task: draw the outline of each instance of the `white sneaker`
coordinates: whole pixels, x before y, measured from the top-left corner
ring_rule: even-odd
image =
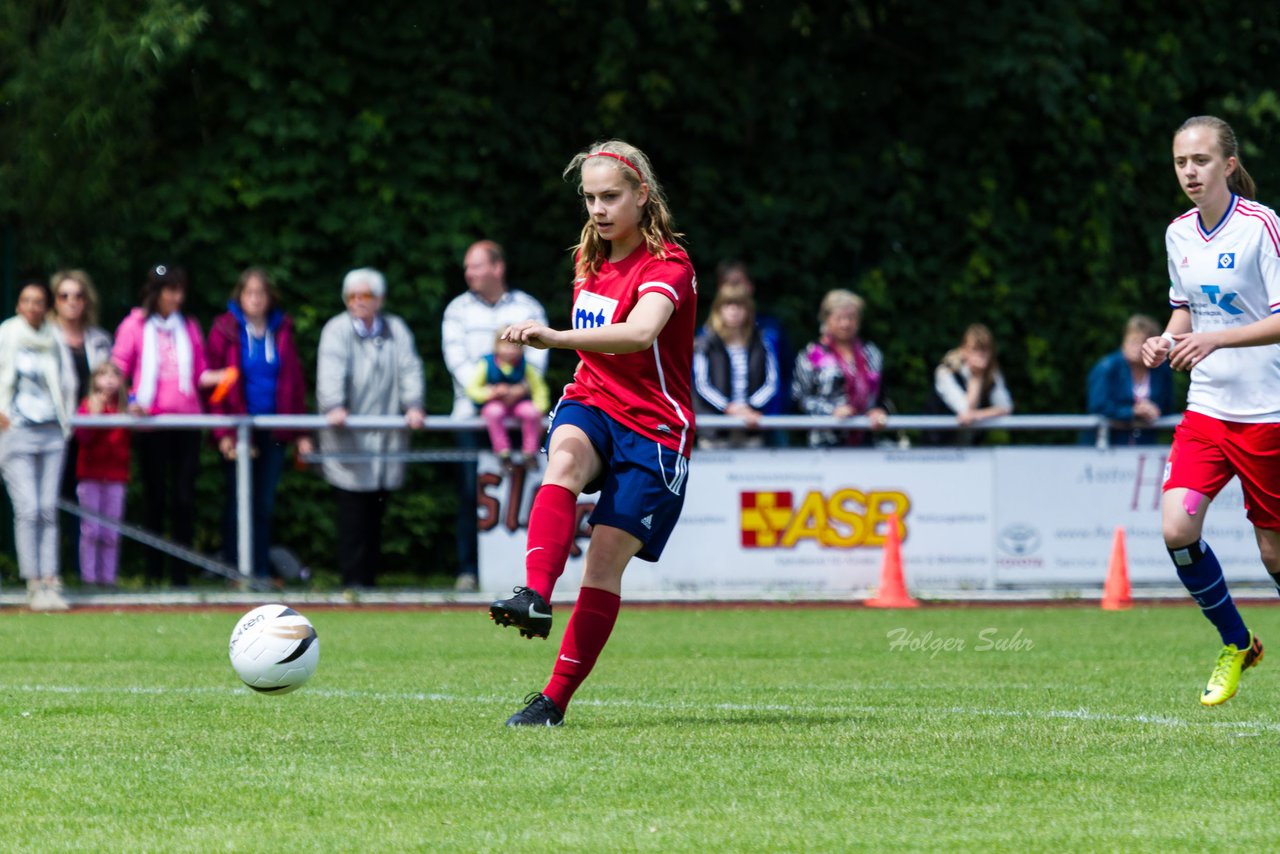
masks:
[[[66,611],[70,610],[69,604],[62,594],[62,587],[60,579],[56,578],[46,580],[45,586],[46,594],[46,599],[48,606],[47,610],[52,611]]]
[[[467,592],[476,591],[478,582],[477,577],[474,573],[463,573],[457,576],[455,583],[455,590],[461,592]]]
[[[28,606],[30,610],[41,612],[52,610],[48,589],[42,581],[34,581],[28,583]]]

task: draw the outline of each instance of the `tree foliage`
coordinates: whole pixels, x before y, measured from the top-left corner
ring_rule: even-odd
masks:
[[[1125,316],[1136,310],[1166,314],[1163,225],[1188,206],[1168,169],[1171,132],[1189,115],[1214,112],[1234,124],[1265,202],[1280,180],[1268,133],[1280,113],[1274,78],[1280,10],[1262,3],[1223,13],[1210,5],[1047,0],[1033,8],[981,0],[958,7],[916,0],[817,0],[789,3],[693,0],[449,4],[398,0],[350,8],[288,0],[228,0],[200,5],[172,0],[10,2],[0,5],[1,218],[17,235],[18,267],[42,272],[72,263],[97,274],[115,320],[131,302],[142,272],[155,258],[179,258],[193,273],[195,312],[208,324],[243,266],[267,265],[285,294],[309,358],[324,320],[338,311],[341,275],[352,266],[376,265],[389,275],[389,307],[411,323],[427,363],[431,412],[447,411],[450,388],[439,355],[439,323],[445,300],[462,289],[460,256],[470,241],[488,235],[507,246],[512,280],[544,300],[554,320],[567,319],[569,263],[582,212],[563,163],[592,140],[620,136],[645,148],[664,182],[707,292],[717,260],[738,256],[751,263],[763,310],[783,318],[797,344],[813,337],[816,305],[828,287],[853,287],[870,301],[864,332],[885,350],[899,409],[919,410],[935,362],[973,320],[992,326],[1019,412],[1079,411],[1088,365],[1118,344]],[[421,567],[448,541],[452,474],[428,468],[396,503],[397,543]],[[307,513],[328,513],[313,477],[288,484]],[[553,365],[553,380],[571,367],[564,357]]]

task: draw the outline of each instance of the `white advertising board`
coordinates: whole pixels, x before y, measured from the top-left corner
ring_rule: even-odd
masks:
[[[735,594],[865,593],[879,584],[888,515],[897,513],[901,521],[903,563],[909,585],[918,590],[943,593],[1001,586],[1096,587],[1104,581],[1116,527],[1125,528],[1130,579],[1135,582],[1178,583],[1161,538],[1158,504],[1167,448],[1097,450],[1088,446],[960,449],[794,449],[698,452],[693,459],[682,518],[659,563],[631,562],[625,583],[627,592],[731,597]],[[484,590],[503,591],[524,583],[523,565],[527,518],[536,484],[521,471],[505,474],[490,455],[481,459],[480,536],[481,583]],[[1263,580],[1238,484],[1233,481],[1212,505],[1206,534],[1231,578]],[[578,587],[594,495],[580,498],[580,536],[556,595],[571,595]]]
[[[987,585],[993,564],[990,507],[992,465],[987,451],[776,450],[698,452],[693,463],[682,517],[658,564],[634,561],[627,572],[626,589],[633,591],[728,595],[738,592],[803,592],[864,591],[878,584],[888,515],[896,512],[902,521],[904,562],[912,567],[912,582],[937,586],[981,587]],[[514,478],[502,474],[491,457],[481,464],[481,581],[485,589],[501,590],[523,582],[524,529],[534,486],[518,471]],[[581,572],[581,557],[574,556],[557,591],[574,590]],[[593,496],[582,496],[583,515],[593,503]]]
[[[1044,586],[1101,584],[1104,580],[1117,526],[1124,529],[1130,582],[1179,584],[1163,541],[1159,507],[1168,447],[1151,446],[1100,451],[1092,448],[995,448],[996,580],[1001,584]],[[1204,534],[1222,563],[1227,579],[1265,581],[1252,528],[1246,520],[1240,483],[1233,479],[1209,508]]]

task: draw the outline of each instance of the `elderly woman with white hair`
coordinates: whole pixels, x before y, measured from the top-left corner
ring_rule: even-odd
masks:
[[[424,422],[425,386],[422,363],[411,331],[401,318],[382,311],[386,287],[384,276],[373,268],[352,269],[344,278],[341,294],[348,310],[326,322],[319,342],[316,389],[317,404],[330,426],[319,435],[322,455],[360,455],[360,459],[324,459],[323,475],[335,492],[339,520],[337,554],[344,587],[373,587],[381,560],[382,524],[389,493],[403,486],[406,464],[386,456],[408,449],[408,434],[402,430],[356,430],[345,428],[349,416],[402,415],[408,428],[420,429]]]

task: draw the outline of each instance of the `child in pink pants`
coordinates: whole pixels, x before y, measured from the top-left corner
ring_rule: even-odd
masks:
[[[549,407],[549,396],[546,383],[540,372],[525,360],[522,345],[502,340],[499,334],[492,354],[481,359],[467,388],[468,396],[481,407],[481,416],[485,420],[493,450],[506,466],[511,461],[511,445],[504,422],[510,416],[521,422],[523,460],[526,467],[534,467],[542,441],[543,418]]]
[[[76,437],[79,447],[77,462],[77,495],[81,508],[115,521],[123,519],[130,460],[130,434],[125,428],[77,428]],[[80,551],[81,580],[84,584],[115,587],[117,580],[119,534],[117,530],[84,516],[81,520]],[[125,388],[121,371],[112,361],[106,360],[95,369],[90,380],[90,393],[77,409],[80,414],[116,415],[125,410]]]

